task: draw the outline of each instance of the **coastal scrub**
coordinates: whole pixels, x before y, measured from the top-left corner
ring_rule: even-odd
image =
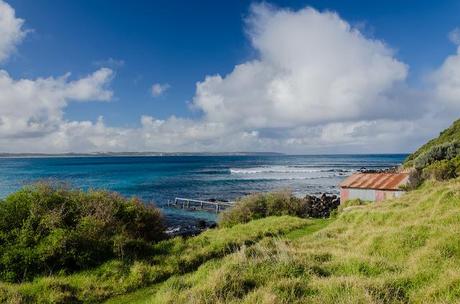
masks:
[[[0,203],[0,280],[10,282],[28,281],[39,275],[53,275],[59,273],[68,273],[93,267],[113,258],[122,260],[142,258],[152,253],[151,245],[164,238],[164,229],[163,218],[159,210],[153,206],[144,204],[136,198],[127,199],[113,192],[91,190],[87,192],[71,189],[61,185],[54,185],[47,183],[39,183],[22,189],[10,195]]]

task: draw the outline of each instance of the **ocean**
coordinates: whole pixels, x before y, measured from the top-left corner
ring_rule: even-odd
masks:
[[[196,222],[198,218],[214,222],[216,215],[212,213],[181,210],[167,207],[167,202],[177,197],[200,199],[221,199],[231,201],[248,193],[288,189],[297,195],[328,193],[338,194],[338,185],[343,179],[361,168],[374,169],[386,168],[400,164],[407,155],[403,154],[384,155],[307,155],[301,156],[281,155],[239,156],[164,156],[82,157],[54,157],[0,158],[0,197],[5,197],[10,193],[19,189],[24,185],[43,180],[56,180],[65,182],[72,186],[84,189],[101,188],[116,191],[126,196],[137,196],[147,203],[154,203],[162,209],[169,225],[181,225]]]

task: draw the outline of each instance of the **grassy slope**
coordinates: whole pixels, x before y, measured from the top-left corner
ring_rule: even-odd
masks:
[[[128,294],[116,297],[106,301],[106,304],[120,304],[124,303],[137,304],[144,304],[151,303],[152,299],[155,295],[158,290],[166,284],[161,283],[153,286],[147,287]],[[324,219],[314,219],[310,220],[308,224],[300,228],[295,229],[283,235],[278,235],[277,238],[285,238],[290,240],[294,240],[305,236],[313,233],[324,228],[332,222],[333,222],[333,218],[328,218]],[[209,264],[219,263],[218,261],[214,261]]]
[[[78,273],[71,275],[67,275],[39,278],[30,283],[16,284],[0,283],[0,302],[15,303],[90,303],[99,302],[113,296],[127,293],[146,286],[161,282],[172,276],[186,273],[195,270],[202,264],[213,259],[217,259],[236,251],[242,246],[254,244],[267,237],[275,237],[306,226],[313,222],[295,217],[283,216],[261,219],[245,224],[240,224],[232,227],[209,230],[196,237],[187,239],[177,238],[159,243],[155,247],[157,254],[149,261],[137,261],[133,264],[125,264],[118,261],[109,262],[95,269]]]
[[[431,140],[425,144],[412,154],[405,160],[405,166],[409,166],[412,165],[412,161],[416,158],[421,154],[427,151],[432,147],[438,145],[454,141],[460,141],[460,119],[458,119],[448,128],[440,133],[438,137]]]
[[[326,227],[313,233],[314,229],[303,228],[299,230],[305,232],[290,232],[291,238],[270,238],[251,246],[246,246],[237,252],[205,263],[195,271],[187,274],[174,276],[152,289],[146,289],[128,298],[120,298],[113,303],[325,303],[460,303],[460,178],[449,182],[429,184],[400,198],[382,203],[348,208],[335,220]]]

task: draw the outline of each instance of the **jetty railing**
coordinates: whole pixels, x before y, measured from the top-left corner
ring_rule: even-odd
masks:
[[[174,207],[184,209],[195,210],[199,210],[213,212],[217,213],[226,209],[233,206],[234,202],[209,201],[176,197],[172,202],[168,200],[168,207]]]

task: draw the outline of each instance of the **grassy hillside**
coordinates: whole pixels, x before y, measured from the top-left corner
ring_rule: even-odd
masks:
[[[190,239],[175,238],[154,244],[152,257],[128,262],[114,260],[92,269],[72,274],[58,274],[19,284],[11,283],[0,283],[0,303],[98,303],[108,299],[112,303],[454,303],[460,301],[460,178],[443,182],[429,182],[400,198],[376,204],[367,204],[343,208],[336,217],[330,219],[308,220],[288,216],[272,217],[256,220],[226,228],[213,229]]]
[[[416,151],[410,155],[405,161],[405,166],[411,166],[413,162],[416,158],[422,154],[428,152],[432,147],[456,141],[460,142],[460,119],[458,119],[448,128],[441,132],[438,137],[431,140],[422,146]]]
[[[172,276],[186,273],[196,270],[199,266],[208,261],[221,258],[238,250],[243,246],[250,246],[266,238],[275,238],[297,229],[305,229],[315,222],[308,220],[286,216],[271,217],[253,221],[249,223],[236,225],[230,228],[222,228],[209,230],[193,238],[185,239],[179,237],[163,241],[153,245],[151,256],[133,261],[112,260],[96,268],[68,275],[62,274],[37,278],[32,281],[19,284],[0,282],[0,303],[97,303],[114,296],[128,293],[140,288],[164,281]]]
[[[292,232],[286,237],[267,238],[257,243],[245,245],[237,251],[222,258],[210,260],[204,263],[195,271],[173,276],[166,281],[125,297],[113,299],[111,303],[346,303],[459,303],[460,296],[460,179],[443,182],[428,182],[418,190],[410,192],[401,198],[379,203],[347,208],[326,227],[314,232],[304,228]]]

